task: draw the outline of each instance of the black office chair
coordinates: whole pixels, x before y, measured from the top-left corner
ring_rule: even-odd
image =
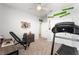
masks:
[[[25,39],[25,41],[20,39],[18,36],[15,36],[17,35],[12,32],[9,32],[12,37],[20,44],[24,46],[24,47],[26,51],[27,45],[27,41]]]

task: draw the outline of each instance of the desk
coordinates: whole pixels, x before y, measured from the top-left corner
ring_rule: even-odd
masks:
[[[2,47],[4,47],[14,45],[14,42],[12,41],[6,41],[2,43],[1,46]]]
[[[4,41],[3,41],[1,45],[0,43],[0,55],[13,55],[11,54],[16,55],[18,54],[18,50],[16,45],[14,45],[12,40],[8,40],[8,39]],[[10,43],[7,43],[8,42]]]
[[[18,51],[16,45],[10,45],[12,46],[0,47],[0,55],[8,55],[12,54],[17,55],[18,53]]]

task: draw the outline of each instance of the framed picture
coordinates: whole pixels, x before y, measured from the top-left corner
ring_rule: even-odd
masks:
[[[30,23],[29,23],[22,21],[21,22],[21,28],[25,28],[23,29],[27,28],[30,28]]]

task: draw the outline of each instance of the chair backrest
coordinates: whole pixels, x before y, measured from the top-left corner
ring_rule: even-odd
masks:
[[[12,32],[9,32],[12,37],[18,42],[20,43],[21,41],[19,37],[17,36],[15,36],[17,35]]]
[[[27,42],[28,39],[27,34],[28,33],[24,33],[23,36],[22,42],[23,41]]]

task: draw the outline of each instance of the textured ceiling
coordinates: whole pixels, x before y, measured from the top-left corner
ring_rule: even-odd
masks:
[[[40,11],[39,12],[36,8],[38,4],[39,6],[39,3],[5,3],[7,4],[4,3],[6,6],[18,9],[18,10],[22,10],[23,11],[28,12],[35,15],[39,17],[41,17],[45,16],[52,11],[54,12],[54,11],[58,10],[67,6],[72,6],[74,4],[64,3],[41,3],[41,6],[44,8]]]

